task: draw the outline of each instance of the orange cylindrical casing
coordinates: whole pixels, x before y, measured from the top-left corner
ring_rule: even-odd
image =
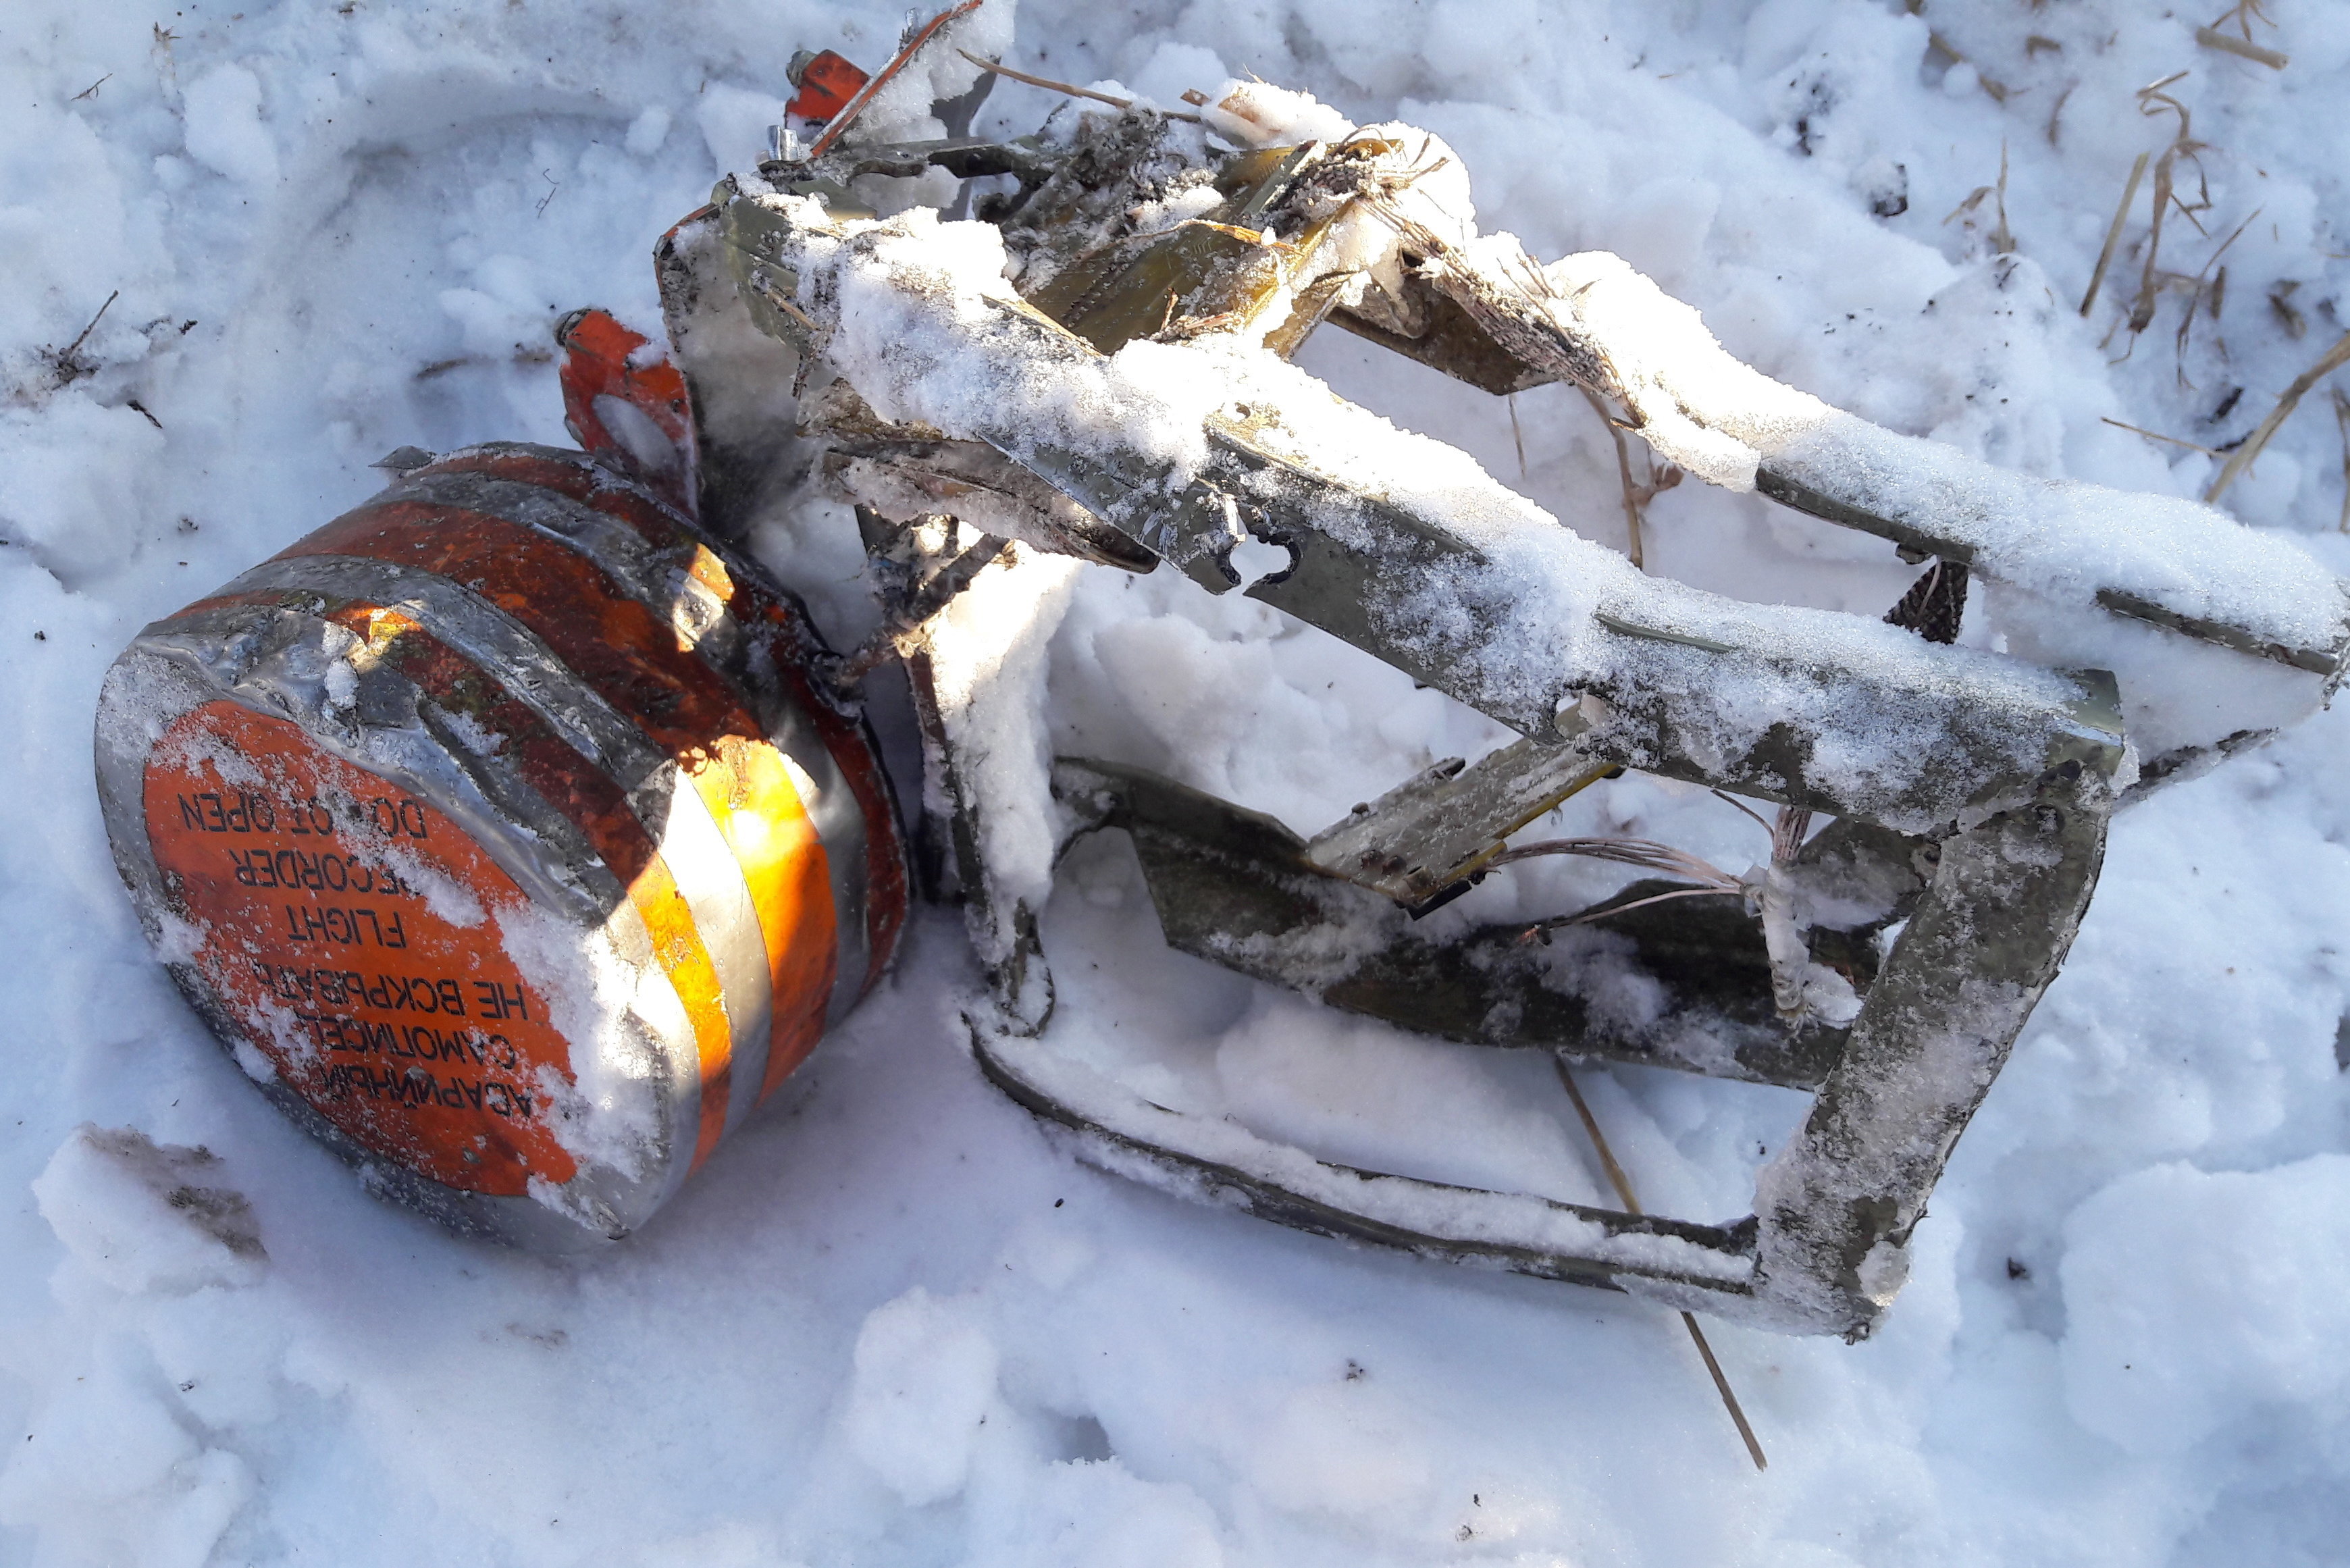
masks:
[[[906,914],[906,874],[894,804],[868,730],[813,677],[825,651],[797,603],[707,538],[651,491],[585,452],[492,444],[439,459],[213,594],[143,630],[109,671],[96,726],[99,788],[119,868],[171,973],[241,1064],[294,1119],[365,1168],[372,1186],[464,1231],[552,1249],[623,1235],[643,1222],[881,974]]]

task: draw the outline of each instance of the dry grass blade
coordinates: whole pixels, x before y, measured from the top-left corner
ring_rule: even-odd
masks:
[[[2173,199],[2172,159],[2168,152],[2156,163],[2152,217],[2139,286],[2127,316],[2127,328],[2133,338],[2150,325],[2157,307],[2159,282],[2158,263],[2163,222]]]
[[[2210,25],[2215,30],[2231,22],[2236,25],[2244,39],[2251,40],[2252,25],[2256,22],[2272,27],[2277,25],[2265,13],[2265,0],[2240,0]]]
[[[2108,230],[2090,281],[2079,308],[2079,315],[2085,319],[2089,316],[2107,274],[2126,225],[2127,215],[2147,168],[2152,154],[2141,151],[2136,159]]]
[[[2292,296],[2301,287],[2300,280],[2285,279],[2272,285],[2268,297],[2271,311],[2289,337],[2298,339],[2306,335],[2307,318],[2300,309],[2292,303]]]
[[[1625,434],[1602,399],[1588,388],[1579,388],[1612,437],[1617,462],[1627,531],[1627,556],[1636,567],[1645,570],[1642,519],[1638,499],[1638,488],[1632,475],[1630,454]]]
[[[2101,416],[2101,422],[2154,441],[2178,446],[2214,456],[2219,455],[2214,449],[2178,438],[2168,436],[2107,417]]]
[[[2290,57],[2283,53],[2220,33],[2209,26],[2197,28],[2195,36],[2198,43],[2282,71],[2290,64]]]
[[[2350,396],[2336,389],[2332,391],[2332,400],[2343,445],[2343,470],[2345,494],[2338,524],[2338,531],[2350,534]]]
[[[1119,109],[1130,108],[1132,101],[1067,83],[1026,73],[973,55],[959,48],[957,52],[967,61],[983,70],[1029,85],[1078,98],[1102,102]],[[1180,111],[1163,111],[1169,118],[1200,124],[1201,116]]]
[[[2186,284],[2190,296],[2175,337],[2175,375],[2182,389],[2190,385],[2184,373],[2184,358],[2199,310],[2203,310],[2217,328],[2224,300],[2227,273],[2223,265],[2212,275],[2212,267],[2265,208],[2257,208],[2217,246],[2197,275]]]
[[[1636,1215],[1644,1213],[1627,1173],[1613,1153],[1564,1056],[1555,1056],[1554,1061],[1561,1081],[1573,1105],[1607,1178],[1626,1212]]]
[[[2009,223],[2005,197],[2009,178],[2009,154],[2006,141],[2002,138],[2001,161],[1995,196],[1997,224],[1993,236],[1995,253],[2001,254],[2012,254],[2017,248]]]
[[[2262,0],[2241,0],[2209,26],[2197,28],[2195,36],[2199,44],[2282,71],[2291,61],[2286,54],[2252,43],[2252,28],[2255,22],[2272,27],[2277,25],[2266,15]],[[2241,35],[2232,36],[2220,29],[2232,21]]]
[[[1651,452],[1648,462],[1650,477],[1644,484],[1634,477],[1631,452],[1623,424],[1615,417],[1605,400],[1589,387],[1577,385],[1611,435],[1616,452],[1627,532],[1627,557],[1633,566],[1645,571],[1644,508],[1660,493],[1677,485],[1684,474],[1677,465],[1658,462]]]
[[[2044,128],[2044,137],[2052,149],[2061,149],[2060,130],[2063,113],[2071,97],[2077,88],[2079,83],[2075,82],[2065,87],[2054,100]]]
[[[1564,1057],[1554,1057],[1555,1068],[1626,1212],[1636,1215],[1643,1213],[1626,1172],[1615,1157]],[[1757,1470],[1767,1470],[1768,1459],[1729,1381],[1693,1314],[1684,1311],[1679,1314]]]
[[[2000,172],[1995,183],[1976,188],[1941,222],[1945,225],[1959,218],[1971,213],[1988,198],[1995,198],[1996,223],[1991,236],[1995,253],[2002,254],[2011,254],[2017,248],[2010,227],[2004,200],[2009,173],[2007,147],[2003,140]]]
[[[2208,504],[2216,504],[2241,473],[2257,458],[2304,395],[2334,370],[2350,362],[2350,333],[2344,334],[2314,366],[2291,384],[2274,407],[2241,447],[2231,453],[2202,499]]]
[[[2209,210],[2212,202],[2199,155],[2208,145],[2192,139],[2190,111],[2167,89],[2189,74],[2182,69],[2137,91],[2140,113],[2151,117],[2175,113],[2178,120],[2175,137],[2154,161],[2154,191],[2150,226],[2139,287],[2126,321],[2133,339],[2151,323],[2166,277],[2158,266],[2164,222],[2173,207],[2201,233],[2203,228],[2196,214]],[[2182,161],[2193,165],[2198,178],[2198,199],[2191,203],[2178,194],[2176,171]]]
[[[1752,809],[1738,799],[1719,789],[1713,789],[1710,793],[1716,798],[1731,806],[1752,820],[1767,833],[1772,831],[1772,825]]]
[[[112,305],[120,297],[120,289],[112,290],[91,318],[62,353],[61,358],[70,359],[75,358]]]
[[[68,346],[61,349],[46,348],[38,351],[38,357],[47,371],[48,381],[53,389],[60,389],[95,374],[99,367],[96,363],[82,357],[81,349],[120,296],[120,289],[111,292],[90,319]]]

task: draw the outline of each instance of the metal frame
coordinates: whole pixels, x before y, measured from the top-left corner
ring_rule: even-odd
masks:
[[[1289,566],[1243,589],[1513,727],[1524,738],[1473,767],[1449,764],[1305,841],[1276,822],[1139,770],[1063,757],[1053,780],[1071,836],[1113,828],[1130,836],[1171,946],[1405,1027],[1475,1044],[1534,1046],[1815,1090],[1809,1119],[1760,1175],[1753,1214],[1724,1227],[1459,1189],[1327,1163],[1118,1090],[1048,1046],[1053,992],[1032,906],[1006,890],[979,852],[995,801],[956,742],[991,695],[986,680],[922,638],[919,613],[900,624],[936,800],[945,800],[972,935],[991,974],[994,1007],[970,1023],[982,1073],[1102,1166],[1302,1229],[1444,1259],[1602,1285],[1792,1332],[1867,1334],[1902,1282],[1908,1242],[1951,1149],[2070,946],[2095,887],[2125,753],[2114,680],[2097,670],[2065,675],[1949,649],[1891,664],[1814,616],[1791,639],[1784,612],[1663,584],[1666,625],[1606,602],[1566,627],[1518,606],[1491,551],[1565,551],[1539,512],[1496,533],[1352,487],[1260,413],[1211,416],[1207,465],[1179,477],[1107,444],[1076,452],[1040,442],[1013,417],[969,430],[894,429],[834,410],[800,433],[991,497],[990,530],[1129,570],[1168,560],[1211,593],[1243,588],[1230,553],[1245,537],[1284,547]],[[1612,1029],[1511,929],[1440,945],[1414,934],[1410,920],[1460,890],[1512,833],[1595,778],[1626,766],[1837,816],[1800,856],[1799,873],[1877,904],[1877,921],[1837,940],[1866,997],[1848,1026],[1789,1025],[1773,1012],[1763,942],[1741,916],[1600,908],[1592,920],[1673,986],[1681,1028]],[[723,183],[662,251],[673,326],[723,294],[711,274],[723,260],[747,324],[788,350],[801,387],[836,325],[824,277],[859,173],[1012,174],[1021,188],[992,214],[1006,223],[1082,202],[1066,156],[1035,145],[960,141],[845,151]],[[1903,778],[1855,778],[1814,763],[1824,733],[1783,724],[1735,756],[1698,742],[1732,715],[1714,690],[1724,661],[1765,666],[1827,713],[1858,701],[1920,713],[1931,737]],[[1430,284],[1416,337],[1336,309],[1340,324],[1495,391],[1554,379],[1589,345],[1528,348],[1491,301]],[[1011,364],[1041,359],[1087,372],[1104,343],[1034,308],[1008,306],[971,352]],[[1791,506],[1966,563],[1966,551],[1771,472],[1760,488]],[[2339,679],[2343,649],[2283,649],[2141,603],[2106,605],[2164,628]],[[1601,650],[1554,690],[1534,690],[1482,651],[1512,639]],[[1262,213],[1310,159],[1274,149],[1230,182],[1232,210]],[[685,355],[704,421],[736,394]],[[1108,296],[1153,264],[1128,246],[1102,262]],[[1334,967],[1314,937],[1338,929],[1380,937]],[[964,575],[962,594],[1003,593],[1015,565]],[[1325,296],[1288,345],[1335,308]],[[984,565],[1012,558],[990,534]]]

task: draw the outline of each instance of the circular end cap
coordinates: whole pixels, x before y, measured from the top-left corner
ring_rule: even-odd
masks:
[[[567,1046],[550,1016],[550,998],[525,976],[508,948],[527,940],[536,911],[510,877],[433,803],[318,749],[296,724],[218,700],[199,705],[175,721],[150,753],[143,778],[144,819],[172,920],[172,958],[198,971],[244,1040],[236,1054],[255,1076],[275,1075],[360,1147],[452,1189],[493,1196],[525,1196],[534,1180],[561,1186],[578,1168],[558,1137],[559,1103],[571,1087]]]

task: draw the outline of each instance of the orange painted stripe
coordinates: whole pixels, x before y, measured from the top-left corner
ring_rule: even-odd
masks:
[[[795,613],[775,606],[766,614],[772,663],[787,693],[811,721],[840,770],[862,814],[867,830],[866,916],[868,964],[859,996],[869,993],[887,968],[909,913],[910,893],[908,865],[899,830],[896,803],[866,722],[840,712],[814,691],[795,653],[801,639],[813,637]]]
[[[758,1093],[763,1100],[811,1051],[823,1032],[837,966],[837,942],[800,940],[815,928],[832,933],[833,905],[827,856],[781,754],[773,745],[731,736],[681,762],[714,817],[745,877],[759,920],[769,963],[773,998],[768,1059]]]
[[[541,718],[509,694],[488,712],[478,707],[478,694],[463,691],[466,675],[477,683],[495,678],[398,613],[356,605],[324,616],[378,642],[388,662],[435,698],[472,707],[474,718],[507,739],[506,751],[525,780],[559,809],[594,797],[598,810],[565,811],[624,883],[628,898],[648,928],[655,958],[681,1000],[696,1044],[701,1096],[692,1167],[698,1168],[723,1133],[733,1047],[722,984],[687,904],[663,857],[615,782],[548,729]]]

